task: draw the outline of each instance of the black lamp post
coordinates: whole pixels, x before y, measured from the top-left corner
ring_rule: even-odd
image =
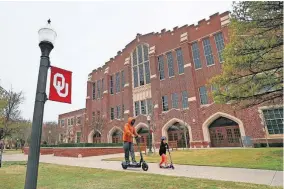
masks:
[[[28,161],[26,175],[25,185],[25,189],[36,189],[37,187],[38,166],[39,164],[40,148],[42,128],[43,117],[44,111],[44,106],[47,99],[46,90],[47,76],[50,65],[49,55],[54,46],[53,45],[57,35],[55,31],[51,28],[49,19],[47,26],[39,30],[39,44],[41,51],[40,65],[39,69],[37,85],[33,117],[31,137],[31,144],[30,142]]]
[[[152,130],[150,122],[151,120],[151,118],[148,114],[147,118],[149,130],[149,154],[153,153],[152,152]]]

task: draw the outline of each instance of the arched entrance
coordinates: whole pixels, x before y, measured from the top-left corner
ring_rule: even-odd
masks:
[[[168,137],[168,141],[177,141],[178,148],[182,148],[186,147],[186,143],[188,147],[190,147],[190,143],[189,140],[190,140],[188,128],[183,126],[178,122],[176,122],[170,126],[167,131]]]
[[[117,129],[117,130],[114,131],[112,135],[112,143],[121,143],[122,142],[122,138],[123,134],[122,131]]]
[[[241,145],[241,135],[239,125],[238,123],[228,118],[224,117],[221,116],[214,121],[208,126],[209,130],[211,145],[213,147],[240,147]]]
[[[149,129],[144,127],[140,127],[142,128],[138,129],[137,133],[141,136],[140,143],[145,145],[148,146],[150,138],[149,135]]]
[[[93,143],[101,143],[101,134],[97,131],[96,131],[93,136]]]

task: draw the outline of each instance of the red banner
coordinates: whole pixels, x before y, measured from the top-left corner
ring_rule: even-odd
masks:
[[[49,99],[50,100],[60,102],[67,103],[71,104],[71,95],[72,77],[72,73],[71,71],[63,70],[63,69],[51,66],[50,86]]]

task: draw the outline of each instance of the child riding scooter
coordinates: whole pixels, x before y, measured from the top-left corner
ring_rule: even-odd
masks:
[[[161,160],[160,165],[159,163],[160,168],[170,168],[174,169],[174,167],[172,163],[171,157],[168,144],[166,142],[166,137],[164,136],[161,137],[161,142],[159,152],[160,157],[161,155]],[[171,162],[170,166],[168,166],[167,159],[166,151],[168,150],[170,157]],[[162,166],[163,162],[165,165],[166,166]]]

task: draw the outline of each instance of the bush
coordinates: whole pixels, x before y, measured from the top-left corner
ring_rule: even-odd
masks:
[[[41,145],[41,147],[122,147],[123,145],[123,143],[63,143],[61,144],[55,145],[51,145],[45,144],[47,145]]]
[[[267,147],[267,144],[265,143],[255,143],[254,146],[254,148],[260,148]],[[283,147],[283,143],[269,143],[269,147]]]

